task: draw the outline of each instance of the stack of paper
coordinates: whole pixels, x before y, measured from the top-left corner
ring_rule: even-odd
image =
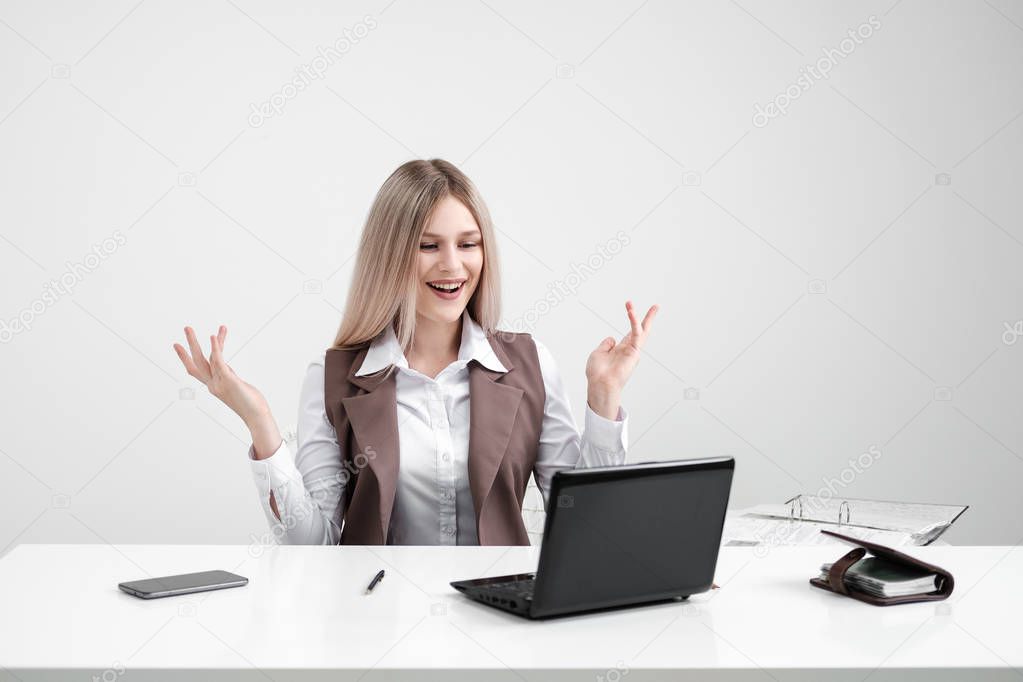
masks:
[[[859,560],[850,567],[844,577],[844,582],[850,587],[880,597],[890,597],[922,594],[935,591],[938,587],[938,575],[918,568],[896,564],[881,558],[871,556]],[[832,564],[826,563],[821,566],[821,579],[826,581]]]
[[[946,530],[969,507],[960,505],[921,504],[832,497],[827,499],[806,495],[798,495],[782,504],[764,504],[730,513],[726,520],[722,541],[725,546],[759,545],[842,544],[839,540],[820,533],[820,529],[828,529],[869,541],[892,547],[930,544]]]
[[[777,518],[746,512],[726,517],[722,541],[723,546],[773,546],[846,544],[839,540],[820,532],[823,529],[832,530],[861,539],[891,547],[910,546],[917,544],[911,534],[899,532],[849,526],[837,527],[833,524]]]

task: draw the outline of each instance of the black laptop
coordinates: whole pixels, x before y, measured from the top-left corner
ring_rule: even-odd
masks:
[[[552,480],[537,572],[450,582],[452,586],[473,600],[532,619],[680,599],[711,589],[714,575],[734,469],[733,457],[717,457],[557,471]]]

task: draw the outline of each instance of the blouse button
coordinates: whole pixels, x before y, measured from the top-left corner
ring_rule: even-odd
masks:
[[[446,451],[442,456],[443,461],[447,462],[450,460],[450,456]]]

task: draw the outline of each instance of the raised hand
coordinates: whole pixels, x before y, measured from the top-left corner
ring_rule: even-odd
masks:
[[[189,375],[201,381],[207,387],[211,394],[221,400],[250,426],[270,414],[269,406],[263,395],[254,387],[241,379],[226,362],[223,357],[223,350],[227,332],[226,326],[221,325],[217,336],[210,335],[211,352],[208,360],[204,355],[192,328],[186,326],[184,330],[191,353],[178,343],[173,346]]]
[[[628,380],[640,358],[640,351],[646,340],[654,318],[659,308],[656,304],[649,309],[640,325],[637,320],[632,302],[626,300],[626,308],[632,329],[618,344],[613,337],[606,337],[589,356],[586,367],[586,373],[590,392],[597,391],[612,395],[619,394]]]

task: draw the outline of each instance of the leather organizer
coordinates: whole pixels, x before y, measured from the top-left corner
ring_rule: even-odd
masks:
[[[853,598],[874,605],[883,606],[926,601],[934,601],[946,599],[953,592],[954,582],[952,574],[941,568],[922,561],[892,548],[827,530],[821,532],[858,546],[833,563],[827,580],[817,577],[809,579],[810,584],[816,587]],[[938,587],[935,591],[919,594],[889,597],[882,597],[863,592],[845,583],[844,578],[845,574],[851,566],[868,554],[872,555],[894,563],[910,566],[934,573],[938,576]]]

